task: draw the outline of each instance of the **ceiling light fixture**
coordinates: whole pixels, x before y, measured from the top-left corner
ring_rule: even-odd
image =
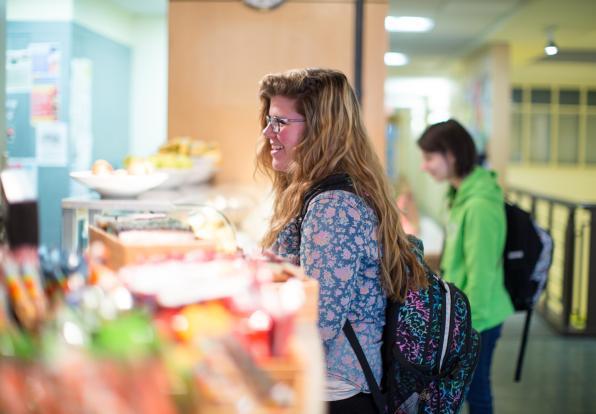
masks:
[[[392,32],[426,32],[431,30],[434,26],[434,22],[432,19],[424,17],[404,16],[387,16],[385,19],[385,30]]]
[[[549,56],[553,56],[557,54],[559,50],[559,49],[555,42],[554,41],[554,34],[555,26],[550,26],[546,28],[547,39],[547,43],[544,49],[545,54]]]
[[[402,53],[394,52],[386,52],[384,56],[384,61],[385,65],[390,66],[403,66],[409,63],[409,59],[408,56]]]

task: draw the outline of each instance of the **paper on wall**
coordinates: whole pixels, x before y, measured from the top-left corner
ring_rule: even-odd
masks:
[[[36,125],[36,159],[39,166],[51,166],[58,167],[67,165],[68,156],[67,125],[63,122],[43,122]]]

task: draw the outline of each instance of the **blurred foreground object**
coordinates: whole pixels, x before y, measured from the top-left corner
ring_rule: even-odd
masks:
[[[7,169],[0,173],[0,185],[2,196],[2,203],[4,210],[4,214],[7,240],[10,246],[14,248],[25,245],[37,246],[39,242],[38,212],[36,192],[28,178],[25,171],[17,169]]]

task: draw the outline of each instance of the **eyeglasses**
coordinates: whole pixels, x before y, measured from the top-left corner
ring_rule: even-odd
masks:
[[[276,134],[280,133],[282,127],[287,125],[291,123],[301,123],[306,121],[303,119],[291,119],[272,116],[267,115],[266,118],[267,124],[263,130],[263,134],[270,125],[272,127],[272,131]]]

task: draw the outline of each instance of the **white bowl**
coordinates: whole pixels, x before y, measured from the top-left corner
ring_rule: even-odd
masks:
[[[159,189],[171,189],[178,188],[185,184],[191,171],[190,167],[186,169],[162,168],[157,170],[159,172],[166,173],[168,177],[165,181],[158,186]]]
[[[144,175],[95,175],[90,171],[70,172],[71,177],[87,187],[98,192],[102,197],[109,198],[121,198],[134,197],[140,194],[158,186],[168,178],[167,173],[156,173]]]
[[[187,178],[186,184],[198,184],[206,182],[213,176],[216,171],[215,165],[215,161],[210,157],[192,157],[193,161],[193,165]]]

